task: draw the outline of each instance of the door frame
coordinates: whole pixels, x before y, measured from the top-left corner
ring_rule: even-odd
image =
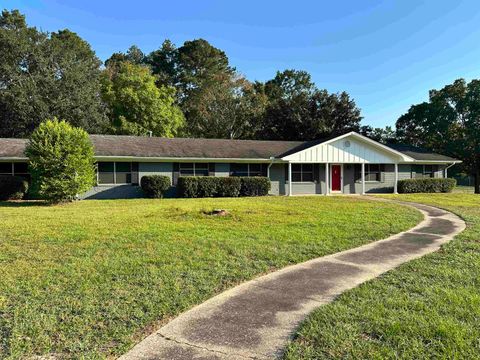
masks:
[[[344,183],[343,179],[344,177],[344,168],[343,164],[335,163],[334,164],[330,164],[329,174],[330,173],[329,178],[330,176],[329,183],[329,189],[331,193],[343,193]],[[340,190],[335,190],[335,192],[332,188],[333,178],[333,174],[332,167],[334,166],[339,166],[340,168]]]

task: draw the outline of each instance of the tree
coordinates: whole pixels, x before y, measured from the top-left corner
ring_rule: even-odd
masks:
[[[119,63],[128,61],[133,64],[141,65],[141,64],[145,63],[146,58],[144,54],[138,46],[132,45],[127,51],[126,53],[118,52],[112,54],[110,58],[105,61],[105,67],[112,67]]]
[[[264,84],[263,89],[268,99],[268,104],[256,137],[261,139],[304,140],[311,140],[344,133],[348,131],[358,130],[361,119],[360,111],[347,93],[330,94],[325,90],[318,90],[306,71],[286,70],[277,73],[274,79],[268,81]],[[262,89],[257,83],[256,88]]]
[[[411,106],[407,113],[401,116],[396,123],[397,133],[400,140],[419,146],[424,147],[435,152],[443,153],[463,160],[463,168],[475,177],[475,193],[480,193],[480,80],[472,80],[468,85],[464,79],[458,79],[452,84],[446,86],[440,90],[431,90],[429,94],[429,101]]]
[[[242,77],[238,77],[229,81],[219,81],[217,86],[209,86],[197,92],[193,92],[189,100],[189,117],[188,132],[190,136],[213,138],[248,139],[254,136],[258,118],[263,115],[266,103],[266,97],[256,93],[252,84]]]
[[[33,187],[41,197],[51,202],[72,201],[80,194],[90,189],[95,183],[94,149],[88,135],[83,129],[74,127],[65,121],[54,119],[42,122],[32,134],[26,149],[26,154],[29,159],[29,166],[32,177]]]
[[[381,143],[385,144],[389,144],[396,143],[397,139],[396,131],[390,126],[386,126],[385,128],[374,128],[368,125],[361,127],[359,133]]]
[[[229,64],[228,58],[224,52],[214,47],[205,40],[199,39],[191,41],[187,41],[178,49],[168,39],[163,43],[161,48],[149,54],[146,58],[146,62],[151,68],[153,73],[158,76],[157,84],[175,86],[177,90],[177,101],[185,114],[186,120],[184,135],[198,137],[242,138],[252,136],[254,132],[254,123],[259,114],[264,108],[264,96],[260,95],[253,91],[253,85],[235,71]]]
[[[40,31],[33,27],[28,27],[25,21],[25,17],[16,10],[10,11],[3,10],[0,19],[0,87],[0,136],[20,137],[29,135],[43,119],[52,117],[67,118],[72,125],[81,127],[91,132],[101,132],[106,122],[105,109],[100,98],[100,62],[88,44],[77,35],[69,30],[63,30],[50,34]]]
[[[174,104],[175,100],[175,88],[164,86],[157,87],[155,83],[156,78],[151,74],[148,67],[127,62],[121,62],[105,70],[102,91],[103,98],[110,110],[111,128],[112,132],[118,134],[145,135],[151,131],[154,136],[174,137],[184,123],[184,117],[178,106]]]
[[[145,58],[145,63],[150,66],[152,73],[157,76],[157,84],[172,86],[177,86],[179,81],[178,68],[178,50],[174,44],[169,40],[167,39],[162,44],[161,48],[152,52],[147,56]]]

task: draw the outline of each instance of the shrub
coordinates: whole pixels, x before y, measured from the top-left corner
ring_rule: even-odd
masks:
[[[192,198],[207,197],[227,197],[250,196],[260,196],[267,195],[270,188],[270,182],[268,178],[264,177],[210,177],[179,177],[177,187],[177,192],[180,197]]]
[[[263,196],[267,195],[270,190],[271,185],[270,180],[266,177],[241,177],[241,183],[240,196]]]
[[[32,178],[32,186],[41,197],[51,202],[73,201],[78,195],[90,189],[95,183],[94,153],[92,144],[88,135],[83,129],[73,127],[65,121],[54,119],[42,122],[32,134],[25,152],[30,161],[29,165]]]
[[[424,179],[406,179],[398,181],[398,189],[399,193],[444,193],[451,192],[456,185],[456,180],[448,178],[428,178]]]
[[[181,197],[190,198],[194,198],[198,197],[198,177],[180,177],[178,178],[177,189],[177,195]]]
[[[223,178],[218,178],[216,179],[220,179],[217,185],[217,195],[215,196],[222,197],[237,197],[240,195],[241,183],[241,178],[239,177],[221,177]]]
[[[0,200],[18,200],[23,199],[28,190],[28,182],[23,178],[18,176],[4,175],[0,175]]]
[[[171,186],[171,181],[168,176],[160,175],[146,175],[141,178],[141,187],[147,196],[151,198],[162,198]]]

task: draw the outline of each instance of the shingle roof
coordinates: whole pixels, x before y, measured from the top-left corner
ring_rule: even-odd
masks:
[[[411,157],[416,160],[433,161],[459,161],[454,158],[429,151],[425,149],[409,145],[403,144],[387,144],[387,146],[404,154]]]
[[[273,156],[276,157],[295,147],[300,146],[304,142],[287,141],[232,140],[220,139],[176,138],[143,137],[133,136],[90,135],[95,148],[95,152],[97,156],[134,156],[141,157],[192,158],[227,158],[250,159],[268,159]]]
[[[27,139],[7,138],[0,138],[0,158],[6,158],[4,157],[13,158],[26,158],[24,153],[27,142]]]
[[[272,157],[279,158],[321,143],[326,140],[305,141],[272,141],[250,140],[210,139],[186,138],[167,138],[132,136],[100,135],[90,135],[95,151],[95,156],[121,156],[144,157],[181,158],[238,159],[268,159]],[[409,156],[416,160],[433,161],[455,161],[454,158],[430,152],[426,150],[406,145],[392,144],[388,146]],[[25,158],[24,152],[27,141],[26,139],[18,139],[0,138],[0,158]]]

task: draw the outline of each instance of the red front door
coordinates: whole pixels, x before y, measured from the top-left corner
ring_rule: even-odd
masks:
[[[331,190],[334,191],[341,191],[341,165],[332,165],[331,168]]]

